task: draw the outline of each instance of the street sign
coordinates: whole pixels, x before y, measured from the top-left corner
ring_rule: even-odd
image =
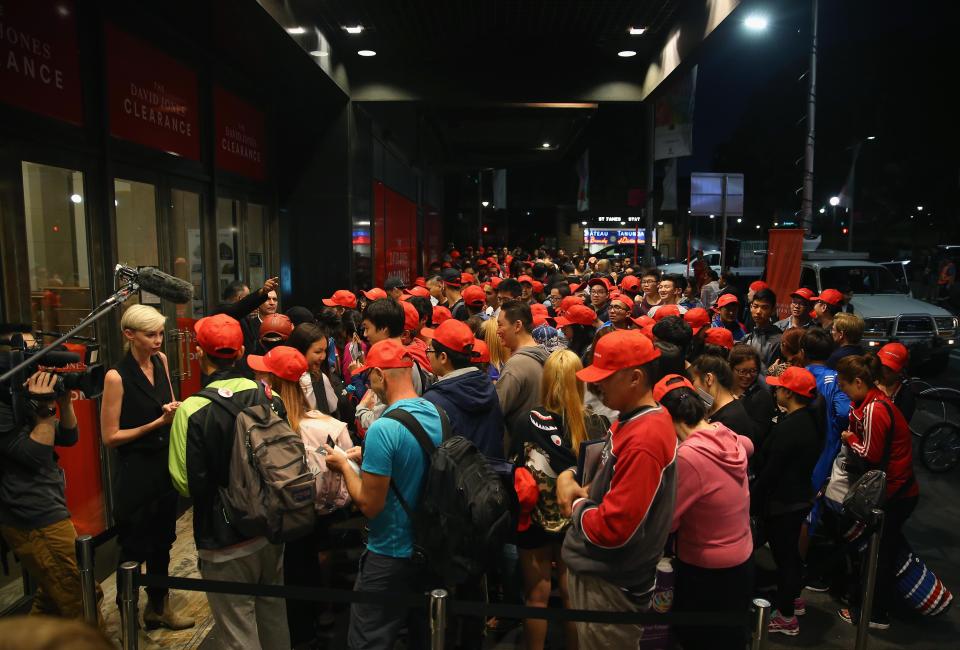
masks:
[[[722,220],[721,263],[722,270],[728,266],[726,257],[727,223],[727,216],[743,217],[744,177],[743,173],[691,173],[691,184],[690,214],[695,216],[720,215]]]

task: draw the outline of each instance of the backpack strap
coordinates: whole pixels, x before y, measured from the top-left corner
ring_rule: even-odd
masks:
[[[401,424],[414,435],[424,454],[428,467],[436,447],[423,427],[411,413],[400,408],[396,408],[386,413],[382,417],[394,420]],[[390,486],[399,503],[409,518],[413,520],[412,510],[404,497],[397,487],[395,482],[391,476]],[[442,440],[449,439],[451,432],[451,427],[448,416],[440,406],[434,405],[437,410],[441,420]]]
[[[197,392],[196,395],[203,397],[218,405],[226,410],[236,419],[244,408],[232,400],[223,396],[215,389],[209,387]]]
[[[887,411],[890,418],[890,429],[887,436],[880,468],[886,475],[889,466],[889,462],[892,451],[892,445],[893,439],[896,434],[896,424],[895,417],[892,406],[885,400],[878,400],[883,404]],[[897,498],[908,490],[915,483],[915,477],[911,466],[911,471],[909,479],[905,481],[895,493],[891,495],[887,500],[891,500]]]

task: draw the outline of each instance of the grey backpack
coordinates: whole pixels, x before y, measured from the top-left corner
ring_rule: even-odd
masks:
[[[300,436],[274,412],[265,396],[255,404],[245,407],[211,389],[204,389],[197,394],[224,408],[235,417],[234,440],[230,458],[228,486],[219,490],[229,523],[243,534],[251,537],[264,536],[273,543],[289,541],[303,537],[313,531],[316,523],[314,477],[307,464],[305,449]]]

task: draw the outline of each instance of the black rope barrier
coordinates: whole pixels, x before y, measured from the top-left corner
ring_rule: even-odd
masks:
[[[693,627],[713,626],[749,628],[751,624],[745,611],[743,618],[729,612],[669,612],[665,613],[628,611],[612,611],[544,608],[476,601],[450,600],[448,606],[451,614],[474,617],[496,617],[516,619],[543,619],[548,621],[652,625],[675,625]],[[360,603],[416,609],[425,609],[428,605],[428,593],[420,595],[400,592],[374,592],[288,585],[268,585],[140,574],[136,576],[137,586],[179,590],[338,603]]]

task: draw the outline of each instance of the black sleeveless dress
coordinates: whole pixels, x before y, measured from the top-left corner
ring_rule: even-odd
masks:
[[[140,438],[117,447],[118,467],[114,482],[114,515],[118,523],[121,546],[126,542],[163,546],[171,544],[175,538],[175,528],[177,496],[170,478],[168,468],[169,424],[151,431]],[[149,382],[129,351],[115,369],[121,376],[124,392],[119,421],[120,429],[136,428],[153,421],[162,415],[162,405],[174,400],[163,362],[158,355],[152,355],[153,385]]]

